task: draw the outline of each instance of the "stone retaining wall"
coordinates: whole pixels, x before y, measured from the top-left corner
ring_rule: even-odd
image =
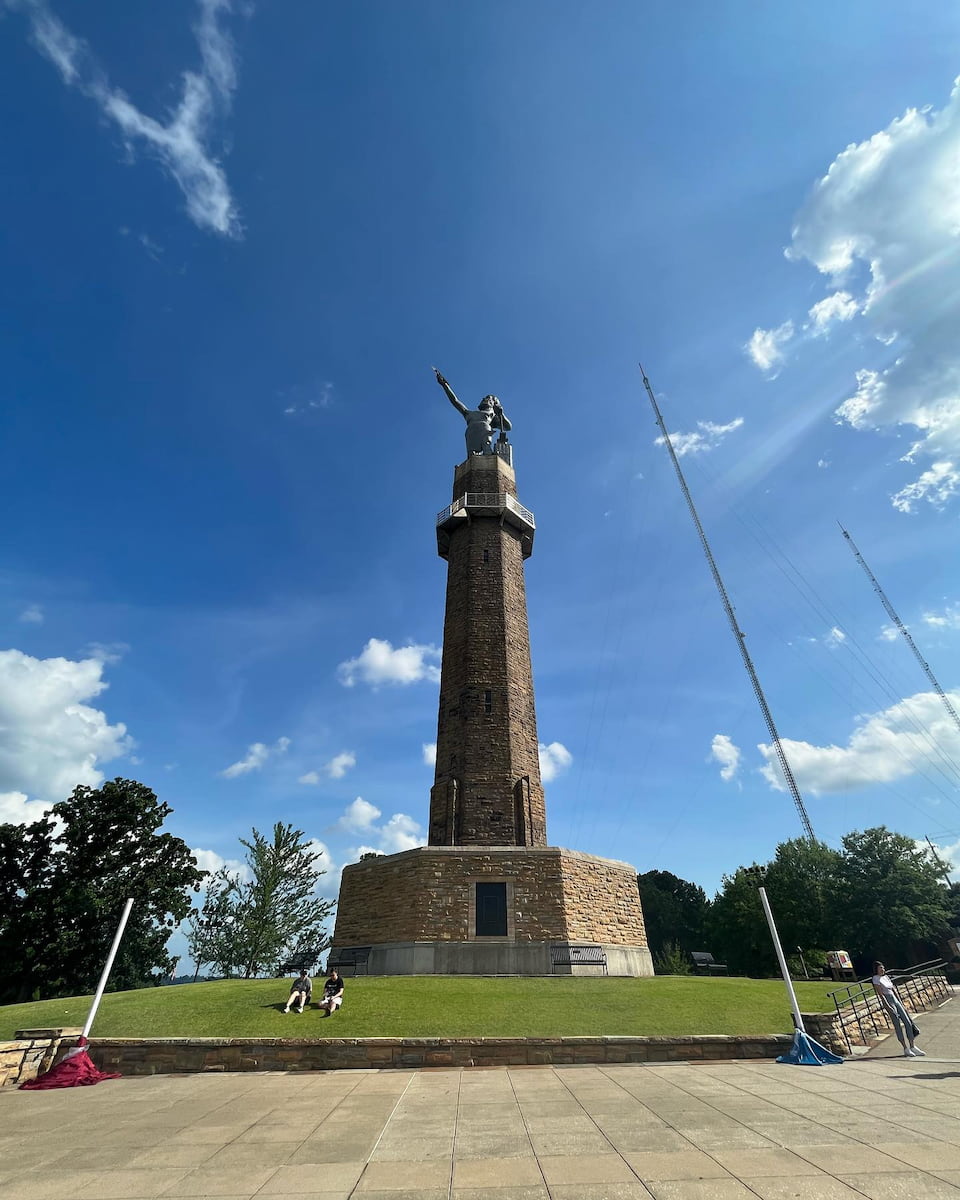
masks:
[[[772,1058],[784,1052],[792,1040],[788,1035],[718,1036],[655,1037],[479,1038],[469,1039],[415,1038],[332,1039],[320,1041],[285,1039],[95,1039],[90,1045],[90,1055],[99,1068],[128,1075],[222,1071],[282,1071],[538,1065],[589,1063],[629,1063]]]
[[[33,1079],[52,1065],[59,1051],[64,1038],[69,1038],[69,1046],[80,1032],[79,1028],[50,1028],[52,1029],[18,1030],[14,1041],[0,1041],[0,1087],[15,1085]]]

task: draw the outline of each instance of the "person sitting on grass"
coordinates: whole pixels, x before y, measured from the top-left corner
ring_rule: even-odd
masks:
[[[283,1013],[289,1013],[291,1005],[300,1005],[295,1009],[299,1014],[303,1013],[305,1004],[309,1003],[312,993],[312,981],[304,968],[292,984],[290,995]]]
[[[344,987],[344,981],[340,977],[336,968],[331,968],[330,976],[324,983],[324,993],[319,1003],[319,1007],[323,1012],[324,1017],[328,1017],[340,1007],[342,1003]]]

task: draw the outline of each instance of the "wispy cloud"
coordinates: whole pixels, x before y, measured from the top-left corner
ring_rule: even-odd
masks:
[[[431,743],[422,743],[422,760],[425,765],[432,766],[436,765],[437,753],[437,742]]]
[[[897,356],[883,355],[883,366],[865,362],[855,373],[848,396],[835,411],[837,421],[859,431],[889,433],[913,429],[915,440],[899,462],[923,465],[918,477],[890,495],[895,509],[908,514],[927,504],[939,510],[960,493],[960,255],[958,251],[957,160],[960,149],[960,77],[943,107],[910,108],[865,140],[845,147],[814,186],[795,220],[787,259],[812,265],[825,280],[830,292],[810,308],[802,332],[808,343],[858,314],[875,341],[885,346],[898,343]],[[756,330],[747,348],[756,365],[769,373],[780,366],[794,327],[789,319],[775,330]],[[865,353],[871,342],[859,341]]]
[[[709,421],[697,421],[697,430],[689,433],[677,432],[670,432],[670,440],[677,456],[682,457],[689,454],[699,454],[716,449],[727,435],[739,429],[743,424],[743,418],[739,417],[724,425],[719,425]],[[655,440],[655,445],[664,445],[664,439],[660,437]]]
[[[40,606],[36,604],[31,604],[21,612],[18,619],[21,623],[30,624],[42,624],[44,621],[44,614]]]
[[[356,755],[351,751],[344,751],[336,755],[321,768],[322,773],[327,777],[333,779],[339,779],[344,777],[348,770],[356,765]],[[299,777],[298,783],[314,785],[321,783],[321,771],[313,770]]]
[[[188,214],[197,227],[227,236],[240,235],[240,220],[224,171],[211,146],[215,122],[229,114],[236,82],[236,51],[232,40],[221,19],[233,11],[233,0],[198,0],[199,14],[193,29],[201,57],[201,69],[183,71],[181,100],[164,121],[153,118],[135,106],[122,90],[112,87],[87,44],[72,34],[44,0],[8,0],[8,6],[23,12],[28,20],[34,45],[56,66],[64,83],[88,97],[119,128],[131,153],[143,148],[158,161],[178,185],[185,199]]]
[[[219,773],[224,778],[232,779],[262,768],[271,756],[285,753],[290,744],[290,739],[286,737],[280,737],[271,747],[264,743],[256,742],[248,746],[246,757],[230,765]]]

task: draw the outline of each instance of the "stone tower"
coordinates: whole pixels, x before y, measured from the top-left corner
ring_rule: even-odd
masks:
[[[455,469],[452,501],[436,519],[437,551],[448,563],[434,786],[430,795],[428,845],[404,852],[372,858],[344,867],[330,962],[347,968],[358,963],[371,974],[511,974],[596,973],[652,975],[635,870],[629,864],[548,845],[529,642],[523,562],[533,553],[534,515],[518,500],[507,419],[495,397],[485,397],[476,411],[465,408],[438,372],[439,384],[466,421],[467,457]]]
[[[495,846],[546,846],[545,800],[539,770],[538,745],[523,565],[532,552],[535,525],[532,513],[519,503],[509,444],[501,440],[492,454],[472,454],[454,470],[453,503],[439,514],[437,524],[438,552],[448,563],[435,780],[431,793],[429,833],[430,845]]]

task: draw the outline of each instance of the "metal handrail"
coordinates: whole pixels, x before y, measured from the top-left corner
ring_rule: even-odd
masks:
[[[833,999],[837,1015],[840,1019],[840,1028],[847,1044],[848,1052],[852,1052],[852,1046],[843,1015],[843,1008],[849,1006],[865,1044],[867,1040],[862,1017],[868,1017],[875,1035],[881,1033],[876,1018],[878,1014],[882,1015],[884,1023],[892,1028],[890,1017],[873,988],[872,977],[827,992],[828,996]],[[949,997],[950,991],[943,973],[946,962],[942,959],[935,959],[910,969],[888,971],[898,988],[902,988],[911,1002],[916,1002],[922,992],[918,981],[922,976],[927,986],[922,990],[927,991],[931,983],[938,996]]]
[[[507,509],[519,516],[526,523],[535,528],[535,521],[533,513],[523,505],[510,493],[465,493],[437,514],[436,524],[440,525],[458,512],[475,508]]]

